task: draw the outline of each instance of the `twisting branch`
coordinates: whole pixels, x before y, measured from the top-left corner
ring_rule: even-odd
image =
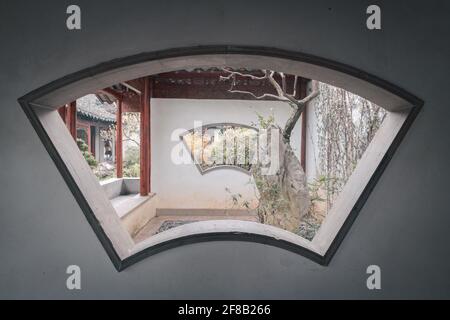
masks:
[[[294,78],[293,92],[292,96],[295,97],[297,96],[297,92],[298,78],[300,77],[296,76]]]
[[[259,100],[267,98],[273,98],[279,100],[287,100],[283,98],[283,97],[267,93],[259,96],[255,95],[254,93],[249,91],[239,90],[234,89],[236,85],[236,76],[245,77],[255,80],[269,80],[269,73],[264,69],[264,76],[260,77],[249,74],[245,74],[240,72],[234,71],[224,68],[222,70],[230,74],[227,76],[220,76],[220,81],[226,81],[231,80],[230,85],[228,92],[233,93],[246,94],[251,96],[254,98]]]
[[[266,72],[264,72],[264,76],[260,77],[250,74],[245,74],[237,71],[233,71],[229,69],[225,68],[222,68],[222,70],[230,74],[227,76],[220,76],[220,80],[227,80],[234,79],[236,75],[243,77],[247,77],[252,79],[253,80],[263,80],[267,78],[267,76]]]
[[[297,90],[298,76],[295,75],[293,93],[289,94],[287,91],[286,75],[281,72],[278,73],[281,79],[281,86],[274,77],[276,73],[275,71],[263,70],[264,76],[256,76],[251,74],[247,74],[232,70],[228,68],[222,68],[222,70],[229,74],[226,76],[221,76],[219,81],[230,81],[230,87],[228,92],[233,93],[246,94],[251,96],[256,99],[260,100],[266,98],[272,98],[280,101],[289,103],[293,110],[293,112],[288,120],[282,133],[285,142],[289,143],[292,131],[304,110],[306,106],[306,104],[316,97],[319,93],[317,81],[312,80],[312,91],[307,96],[300,100],[296,98]],[[236,79],[238,76],[255,80],[268,81],[273,87],[277,93],[277,95],[266,93],[262,95],[258,96],[252,92],[248,91],[235,89],[237,84]]]
[[[129,136],[124,132],[123,133],[123,137],[126,138],[122,140],[124,141],[128,141],[132,142],[137,146],[139,147],[140,146],[140,142],[137,140],[133,138],[132,138]]]
[[[312,89],[310,94],[309,94],[304,98],[299,101],[299,103],[304,104],[306,104],[316,97],[319,93],[319,86],[317,81],[313,80],[311,81],[312,87]]]
[[[284,73],[280,72],[279,74],[280,74],[282,81],[282,88],[283,92],[287,92],[286,85],[286,77]]]

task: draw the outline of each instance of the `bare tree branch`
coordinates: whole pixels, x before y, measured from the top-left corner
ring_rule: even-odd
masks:
[[[243,90],[238,90],[234,89],[236,85],[236,76],[247,77],[256,80],[271,80],[268,78],[272,75],[264,69],[264,76],[260,77],[249,74],[244,74],[240,72],[234,71],[224,68],[222,70],[230,74],[227,76],[220,76],[221,81],[231,80],[229,92],[232,93],[247,94],[258,100],[266,98],[271,98],[276,99],[282,101],[287,101],[288,99],[279,93],[282,93],[281,87],[279,92],[278,90],[276,91],[280,94],[278,96],[276,95],[266,93],[262,95],[258,96],[252,92]],[[273,76],[273,72],[272,73]]]
[[[285,99],[281,99],[279,96],[271,94],[267,94],[267,93],[260,96],[257,96],[253,93],[248,91],[236,90],[228,90],[228,92],[233,93],[245,94],[249,94],[250,95],[256,99],[260,100],[261,99],[268,98],[272,98],[285,101]]]
[[[305,104],[309,102],[316,97],[319,93],[318,81],[312,80],[311,82],[312,86],[312,90],[310,94],[298,102],[301,104]]]
[[[283,92],[287,93],[286,84],[286,77],[284,73],[282,72],[278,73],[280,74],[282,81],[282,88]]]
[[[231,70],[226,68],[222,68],[222,70],[230,74],[227,76],[220,76],[220,80],[229,80],[237,75],[242,77],[246,77],[250,78],[254,80],[263,80],[267,78],[267,76],[265,72],[264,76],[259,77],[251,74],[245,74],[240,72],[234,71]]]
[[[318,83],[317,81],[313,80],[312,83],[312,92],[304,98],[300,100],[297,100],[297,109],[292,113],[290,118],[287,121],[285,127],[283,131],[283,138],[285,142],[289,142],[293,130],[301,115],[305,109],[308,102],[309,102],[313,99],[319,94]]]
[[[266,98],[272,98],[283,102],[287,102],[293,108],[293,112],[288,120],[282,133],[284,141],[289,143],[292,131],[308,103],[318,95],[318,84],[316,81],[312,81],[312,92],[302,99],[300,100],[296,99],[297,91],[298,76],[295,76],[294,83],[293,94],[289,94],[287,90],[286,74],[279,72],[281,80],[281,86],[274,77],[276,73],[275,71],[263,70],[265,76],[257,76],[236,71],[234,71],[228,68],[221,68],[224,72],[228,73],[228,76],[221,76],[220,81],[230,81],[230,88],[228,91],[231,93],[247,94],[258,100]],[[277,93],[277,95],[266,93],[262,95],[258,96],[249,91],[235,89],[236,85],[236,76],[251,78],[250,79],[263,81],[266,80],[271,84]]]
[[[123,137],[126,138],[122,140],[125,141],[130,141],[134,143],[138,146],[140,146],[140,142],[135,139],[132,138],[128,136],[123,132]]]
[[[298,78],[299,78],[296,74],[294,78],[293,92],[292,96],[295,97],[297,96],[297,90]]]

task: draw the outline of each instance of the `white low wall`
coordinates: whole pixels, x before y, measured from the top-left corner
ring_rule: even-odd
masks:
[[[121,219],[122,226],[127,230],[129,234],[133,237],[153,218],[156,216],[157,196],[152,194],[147,197],[148,199],[142,202],[127,214],[123,217]]]
[[[233,207],[230,194],[224,191],[227,187],[235,194],[240,193],[244,199],[256,205],[256,196],[254,187],[249,175],[232,169],[220,169],[201,175],[194,163],[176,165],[172,162],[171,155],[173,148],[181,143],[178,137],[184,131],[194,128],[196,121],[200,121],[204,124],[228,122],[249,125],[257,122],[257,113],[266,117],[273,113],[277,123],[283,126],[291,112],[290,106],[283,102],[271,101],[214,100],[170,99],[152,99],[151,104],[152,163],[152,191],[158,195],[158,208],[216,208],[221,209]],[[291,140],[294,150],[298,157],[301,140],[300,122],[294,129]]]
[[[110,200],[117,197],[122,195],[133,194],[138,194],[140,189],[140,178],[131,178],[125,177],[127,178],[113,178],[99,182],[105,192],[107,196]]]
[[[151,219],[156,216],[157,198],[153,193],[148,196],[140,196],[139,193],[140,178],[113,178],[100,182],[101,186],[121,221],[122,225],[128,232],[132,236],[136,235],[139,230]]]

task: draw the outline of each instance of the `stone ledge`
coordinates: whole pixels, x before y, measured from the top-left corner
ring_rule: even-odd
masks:
[[[136,209],[154,196],[154,193],[147,196],[142,196],[139,194],[130,194],[126,195],[121,195],[111,199],[111,203],[120,219],[122,218]]]

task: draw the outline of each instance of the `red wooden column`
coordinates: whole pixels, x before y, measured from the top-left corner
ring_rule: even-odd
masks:
[[[301,165],[304,171],[306,171],[306,146],[307,124],[307,120],[306,122],[307,114],[307,108],[305,108],[301,116],[301,136],[300,155],[300,159]],[[307,82],[305,79],[301,78],[299,80],[299,86],[298,90],[299,94],[299,99],[302,99],[306,97],[306,94]]]
[[[149,193],[152,191],[151,186],[152,168],[151,163],[152,165],[152,160],[151,156],[152,154],[151,149],[152,151],[151,140],[151,99],[153,95],[154,87],[154,81],[151,77],[147,77],[149,78],[149,95],[148,122],[148,187]]]
[[[65,121],[70,133],[75,140],[77,139],[77,123],[76,125],[77,117],[77,112],[76,101],[72,102],[71,102],[67,108],[66,113],[66,121]]]
[[[116,123],[116,148],[115,152],[116,160],[116,174],[117,178],[122,178],[123,176],[123,139],[122,134],[123,136],[122,119],[122,98],[117,99]]]
[[[140,192],[141,196],[147,196],[150,192],[150,108],[151,86],[151,82],[149,77],[144,77],[144,87],[143,92],[141,96],[141,104],[140,131]]]
[[[63,106],[59,108],[58,107],[58,111],[64,123],[65,123],[66,120],[67,106],[65,105]]]

